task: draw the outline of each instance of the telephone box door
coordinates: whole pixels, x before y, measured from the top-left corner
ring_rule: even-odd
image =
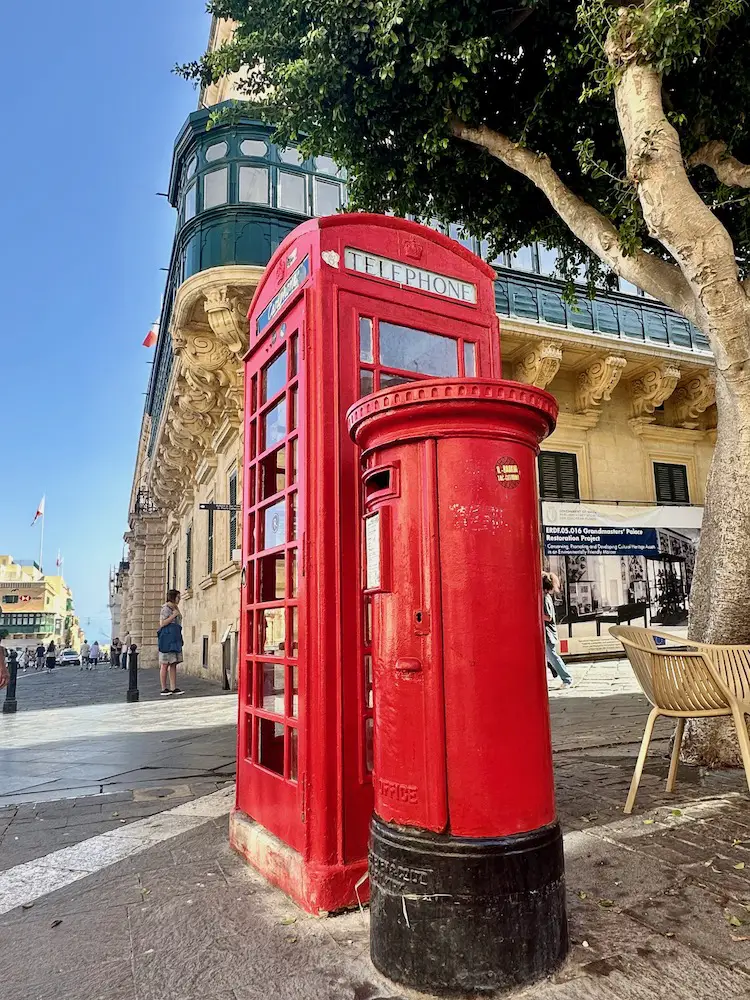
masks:
[[[304,842],[300,781],[304,694],[299,643],[301,607],[299,598],[300,548],[303,520],[304,422],[299,419],[305,403],[300,357],[304,326],[304,298],[272,331],[247,364],[245,378],[245,437],[242,618],[238,768],[238,807],[300,852]]]

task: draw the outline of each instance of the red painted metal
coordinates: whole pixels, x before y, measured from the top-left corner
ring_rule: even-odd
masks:
[[[464,378],[473,361],[475,376],[489,379],[501,373],[492,269],[456,242],[426,227],[389,217],[358,214],[312,220],[297,228],[278,248],[259,285],[249,312],[250,345],[245,364],[245,452],[243,474],[243,572],[240,656],[237,796],[230,839],[250,861],[311,912],[336,910],[356,903],[355,884],[366,870],[368,830],[373,804],[370,597],[362,593],[358,453],[347,431],[346,410],[374,387],[438,374]],[[271,426],[274,443],[268,446],[262,435]],[[263,397],[264,374],[272,395]]]
[[[376,717],[375,734],[375,811],[384,821],[467,837],[498,837],[534,830],[555,821],[555,810],[540,587],[540,546],[536,462],[539,442],[554,428],[558,408],[553,396],[532,387],[506,381],[443,379],[405,385],[368,396],[350,409],[347,422],[363,452],[368,578],[374,597]]]

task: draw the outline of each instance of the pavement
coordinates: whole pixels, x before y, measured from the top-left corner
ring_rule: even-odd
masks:
[[[0,938],[3,969],[1,1000],[372,1000],[420,996],[384,980],[369,963],[367,910],[326,919],[310,918],[253,872],[227,845],[227,817],[232,799],[236,698],[206,681],[184,677],[185,697],[160,700],[154,672],[141,672],[142,702],[124,705],[125,673],[104,670],[93,676],[66,667],[58,674],[20,676],[18,715],[0,717]],[[558,807],[565,835],[566,870],[572,950],[568,962],[556,976],[512,995],[535,1000],[650,1000],[654,997],[736,1000],[750,997],[750,808],[741,773],[681,766],[675,794],[665,794],[670,727],[660,721],[632,817],[621,813],[648,709],[626,661],[575,665],[573,689],[562,692],[552,680],[550,692]]]

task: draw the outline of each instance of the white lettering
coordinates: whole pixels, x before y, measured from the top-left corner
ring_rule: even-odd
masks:
[[[347,269],[371,276],[376,276],[401,285],[426,291],[461,302],[477,303],[477,290],[475,285],[453,277],[442,275],[423,269],[405,265],[401,262],[360,251],[354,248],[345,248],[344,263]]]

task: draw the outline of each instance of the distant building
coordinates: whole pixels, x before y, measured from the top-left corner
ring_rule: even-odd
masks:
[[[129,565],[124,559],[117,568],[111,569],[110,573],[108,591],[108,603],[111,619],[111,639],[118,638],[123,639],[122,620],[122,611],[123,601],[127,591],[127,585]]]
[[[18,648],[35,647],[41,642],[46,645],[53,640],[58,647],[69,646],[76,649],[80,647],[80,626],[75,613],[72,593],[61,575],[44,575],[35,562],[15,562],[11,555],[0,555],[0,629],[8,633],[4,645]]]

